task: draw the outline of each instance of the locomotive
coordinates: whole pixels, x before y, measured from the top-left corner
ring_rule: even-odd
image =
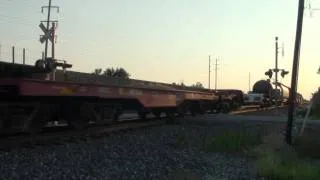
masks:
[[[40,132],[47,123],[55,121],[61,122],[65,122],[71,127],[78,129],[85,129],[91,122],[98,125],[105,124],[109,124],[119,120],[119,118],[125,111],[134,111],[144,120],[149,113],[159,118],[160,114],[165,114],[171,121],[175,115],[183,116],[189,113],[193,115],[209,112],[227,112],[241,105],[243,97],[243,93],[239,90],[224,90],[216,91],[208,89],[196,89],[188,87],[177,87],[170,84],[130,79],[124,79],[71,71],[67,71],[72,65],[53,59],[49,59],[36,61],[35,66],[0,62],[0,133],[7,133],[23,132],[32,133]],[[62,66],[62,70],[57,68]],[[50,78],[53,74],[54,79]]]

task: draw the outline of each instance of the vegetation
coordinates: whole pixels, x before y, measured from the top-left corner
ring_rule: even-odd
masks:
[[[172,85],[177,86],[185,87],[186,85],[182,82],[180,83],[172,83]]]
[[[214,151],[223,152],[240,152],[244,150],[260,143],[261,143],[261,136],[257,133],[253,133],[248,131],[242,130],[238,131],[232,130],[228,130],[226,131],[220,135],[215,137],[208,137],[206,136],[202,137],[201,142],[201,147],[203,151],[210,152],[216,152]]]
[[[103,75],[112,77],[116,77],[120,78],[129,79],[130,75],[125,69],[121,68],[115,68],[117,69],[112,68],[108,68],[103,71],[101,70],[103,69],[99,68],[97,70],[96,68],[92,74],[99,75]]]
[[[320,177],[320,168],[316,166],[300,160],[297,160],[297,158],[293,156],[292,159],[284,159],[278,154],[274,152],[268,151],[262,156],[257,159],[256,164],[257,169],[259,176],[264,177],[270,179],[293,180],[298,180],[302,179],[307,180],[312,180],[319,179]]]
[[[178,144],[188,148],[195,147],[195,143],[202,151],[209,152],[240,153],[254,160],[254,167],[258,176],[270,179],[288,179],[293,180],[303,179],[307,180],[320,179],[320,167],[310,161],[308,161],[303,157],[314,158],[320,158],[320,140],[318,136],[319,129],[310,130],[306,131],[303,135],[296,138],[295,137],[293,147],[285,143],[283,134],[279,132],[275,132],[274,126],[270,126],[273,128],[271,133],[267,131],[266,127],[257,131],[253,130],[254,127],[250,128],[240,127],[222,131],[222,133],[214,136],[203,136],[200,141],[194,142],[190,141],[192,135],[186,128],[177,139]]]
[[[228,130],[223,131],[223,133],[219,135],[213,136],[205,135],[207,136],[202,136],[199,142],[196,142],[202,151],[209,152],[229,152],[233,153],[238,152],[242,152],[260,143],[262,139],[261,132],[256,132],[256,133],[252,131],[246,130],[239,128],[242,130],[234,129],[233,128]],[[177,137],[177,144],[189,147],[194,146],[190,140],[189,136],[191,136],[187,130],[184,130],[182,134],[179,134],[181,135]]]
[[[204,87],[202,83],[198,82],[195,82],[197,83],[190,85],[192,86],[187,86],[182,82],[180,83],[172,83],[172,85],[184,87],[188,87],[198,89],[203,89]]]
[[[191,87],[195,88],[199,88],[203,89],[205,87],[201,84],[203,83],[198,82],[195,84],[191,85]]]

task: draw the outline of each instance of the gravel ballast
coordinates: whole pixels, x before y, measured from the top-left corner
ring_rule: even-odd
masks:
[[[61,145],[54,145],[41,147],[37,147],[32,149],[18,149],[7,152],[0,152],[0,179],[22,179],[26,180],[31,179],[134,179],[167,179],[175,173],[183,170],[194,174],[202,179],[255,179],[255,174],[252,170],[252,161],[245,157],[210,152],[210,153],[203,152],[200,148],[194,145],[200,141],[200,137],[204,135],[212,135],[218,132],[221,127],[211,126],[190,125],[183,131],[182,127],[178,125],[165,125],[165,126],[136,130],[131,132],[121,133],[98,139],[92,139],[75,143],[65,143]],[[182,146],[177,143],[177,138],[187,131],[191,142],[189,147]]]

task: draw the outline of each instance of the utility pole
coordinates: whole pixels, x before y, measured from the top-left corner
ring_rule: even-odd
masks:
[[[274,69],[275,75],[275,80],[276,84],[275,85],[275,89],[277,92],[278,86],[278,70],[279,72],[278,65],[278,37],[275,37],[275,71]]]
[[[23,64],[25,64],[25,48],[23,48]]]
[[[302,31],[303,19],[304,9],[304,5],[305,1],[303,0],[299,0],[298,12],[296,30],[295,46],[294,50],[294,54],[292,71],[291,86],[289,98],[288,119],[287,123],[286,136],[286,140],[289,145],[293,144],[292,143],[292,132],[293,116],[295,105],[296,94],[298,77],[298,72],[300,53],[301,41]]]
[[[15,61],[15,48],[16,47],[12,46],[12,62],[14,65]]]
[[[55,22],[52,22],[52,31],[53,29],[52,36],[52,52],[51,50],[52,54],[52,59],[56,58],[55,57],[55,30],[56,26]]]
[[[252,91],[251,90],[251,73],[249,71],[249,88],[248,92]]]
[[[56,26],[54,22],[52,24],[52,31],[53,29],[52,36],[52,52],[51,50],[52,54],[52,58],[54,61],[55,55],[55,28]],[[52,80],[55,80],[55,75],[56,71],[55,67],[52,72]]]
[[[210,84],[211,70],[211,57],[209,54],[209,72],[208,83],[208,87],[210,90]]]
[[[217,73],[218,67],[217,69],[218,63],[217,65],[218,58],[216,58],[215,65],[215,90],[217,90]]]

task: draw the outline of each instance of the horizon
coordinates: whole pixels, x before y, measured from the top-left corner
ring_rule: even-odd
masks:
[[[75,0],[66,1],[53,0],[51,4],[60,6],[60,12],[52,11],[52,20],[58,19],[56,54],[57,59],[63,59],[73,65],[72,71],[77,71],[90,73],[96,68],[122,67],[127,70],[133,79],[169,83],[178,83],[183,82],[188,85],[200,82],[208,89],[208,71],[209,55],[211,55],[211,89],[214,89],[214,59],[219,58],[217,89],[239,89],[246,93],[249,89],[249,72],[251,76],[251,88],[256,81],[268,78],[264,74],[269,68],[274,68],[275,36],[279,36],[279,47],[284,43],[284,58],[279,49],[279,68],[285,68],[289,73],[284,79],[279,75],[280,82],[290,86],[298,2],[287,0],[280,2],[273,0],[266,2],[253,2],[246,0],[241,2],[209,1],[198,2],[194,0],[185,0],[183,4],[178,2],[140,0],[143,6],[135,2],[125,0],[120,2],[99,0],[92,2],[83,2],[78,7]],[[47,6],[47,1],[22,1],[4,1],[0,6],[0,23],[6,24],[0,29],[0,33],[5,35],[0,39],[0,61],[11,62],[11,46],[16,46],[16,63],[22,63],[21,56],[23,46],[27,49],[27,64],[33,65],[36,60],[40,58],[44,47],[39,41],[39,36],[43,34],[38,26],[41,20],[46,19],[46,13],[41,14],[41,6]],[[309,99],[312,92],[316,91],[319,85],[319,77],[317,73],[320,63],[316,60],[320,55],[316,48],[316,43],[320,36],[317,32],[320,28],[319,22],[320,12],[313,12],[313,16],[309,17],[309,11],[305,11],[300,58],[298,89],[305,99]],[[311,1],[313,8],[320,7],[319,1]]]

